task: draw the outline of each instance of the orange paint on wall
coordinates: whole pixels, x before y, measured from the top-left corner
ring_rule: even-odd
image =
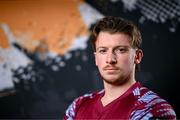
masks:
[[[85,25],[81,17],[80,13],[78,9],[78,5],[82,2],[84,1],[81,0],[0,0],[0,23],[4,23],[8,25],[16,38],[17,38],[17,43],[18,43],[23,47],[32,52],[33,52],[40,46],[41,42],[46,43],[49,51],[53,51],[60,54],[64,54],[71,44],[74,38],[78,36],[84,35],[88,35],[88,29]],[[4,40],[1,40],[0,42],[4,42]]]

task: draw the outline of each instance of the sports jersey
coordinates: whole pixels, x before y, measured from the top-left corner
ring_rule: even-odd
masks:
[[[138,82],[137,82],[132,86],[122,95],[105,106],[102,105],[101,99],[103,96],[105,92],[104,90],[98,91],[100,92],[95,92],[90,94],[86,94],[74,100],[72,104],[70,105],[66,111],[64,118],[65,120],[80,119],[126,119],[137,120],[141,119],[146,120],[151,118],[153,119],[157,118],[164,119],[176,119],[176,115],[173,109],[170,104],[168,104],[165,100],[161,98],[155,93],[151,91],[145,87],[142,87],[140,83]]]

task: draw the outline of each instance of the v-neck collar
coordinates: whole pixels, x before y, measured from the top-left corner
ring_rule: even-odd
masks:
[[[101,100],[105,93],[105,91],[103,91],[103,93],[99,96],[98,100],[97,104],[98,103],[99,112],[101,112],[105,111],[112,106],[118,102],[116,101],[122,101],[120,100],[132,94],[133,95],[132,91],[137,87],[141,85],[139,84],[141,83],[137,82],[131,86],[127,91],[117,98],[111,102],[104,106],[103,105]]]

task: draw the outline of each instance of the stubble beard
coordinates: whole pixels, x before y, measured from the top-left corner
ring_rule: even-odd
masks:
[[[112,79],[114,78],[111,79],[106,78],[108,77],[104,77],[101,75],[102,80],[106,83],[111,84],[109,85],[119,86],[124,84],[130,80],[131,78],[131,72],[129,73],[126,75],[125,75],[121,73],[121,75],[119,75],[119,77]]]

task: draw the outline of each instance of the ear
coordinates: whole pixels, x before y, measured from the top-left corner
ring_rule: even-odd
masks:
[[[141,61],[143,57],[143,51],[141,49],[137,49],[136,51],[135,60],[134,59],[135,64],[139,64]]]
[[[96,52],[94,52],[95,62],[96,67],[97,65],[97,61]]]

